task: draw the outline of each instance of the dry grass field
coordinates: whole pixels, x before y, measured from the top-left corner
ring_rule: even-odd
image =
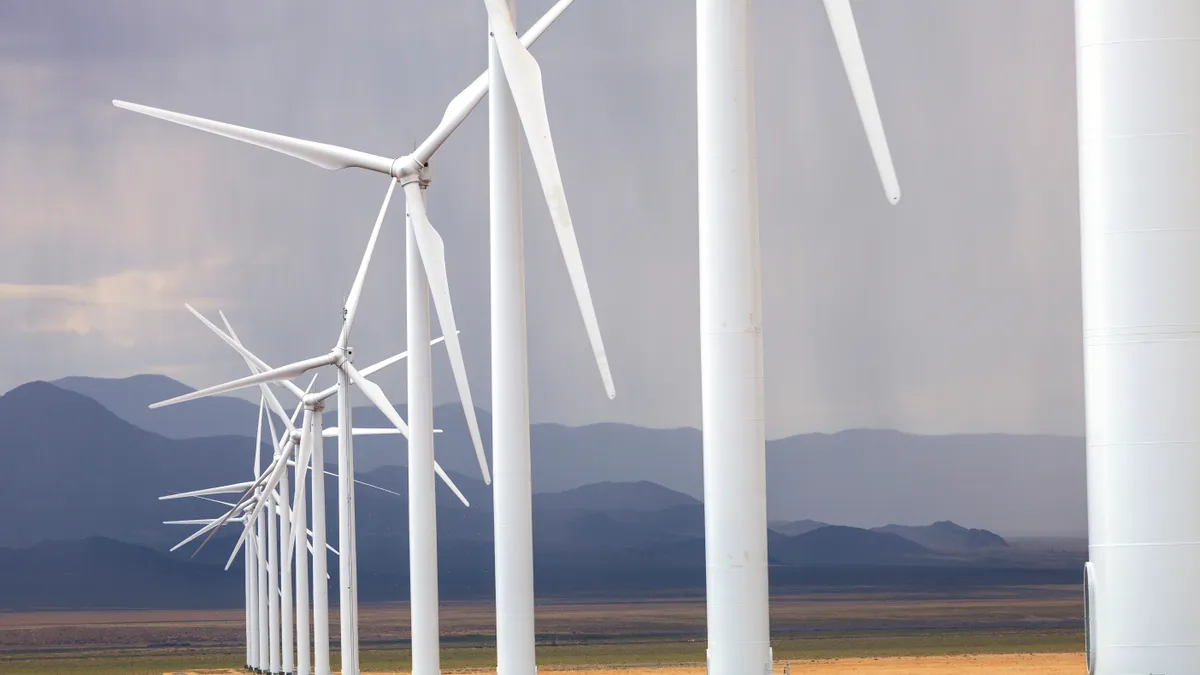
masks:
[[[791,673],[1063,673],[1082,672],[1080,618],[1082,612],[1080,590],[1075,587],[1022,587],[971,591],[874,593],[846,591],[777,596],[772,599],[773,648],[777,663],[791,662]],[[105,675],[175,672],[216,672],[241,665],[244,640],[243,613],[239,610],[215,611],[81,611],[0,613],[0,673],[7,675],[42,675],[46,673]],[[586,669],[593,675],[605,673],[676,675],[704,672],[704,602],[702,598],[649,598],[634,600],[541,600],[537,609],[541,671]],[[445,603],[442,610],[443,671],[484,672],[495,664],[493,608],[489,603]],[[363,670],[382,673],[407,672],[408,607],[404,603],[362,606]]]

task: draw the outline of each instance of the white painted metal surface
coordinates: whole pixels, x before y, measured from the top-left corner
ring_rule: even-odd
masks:
[[[536,668],[533,582],[530,443],[529,439],[527,326],[525,298],[519,119],[493,37],[489,37],[489,127],[491,362],[493,433],[492,443],[496,598],[497,669],[498,675],[533,675]],[[509,8],[515,17],[515,0],[509,0]]]
[[[244,589],[244,602],[245,642],[245,658],[244,665],[247,669],[251,668],[252,659],[253,641],[251,637],[251,612],[250,605],[251,593],[250,584],[249,567],[245,566],[243,575]],[[249,549],[245,550],[244,554],[248,560]]]
[[[280,501],[279,506],[280,571],[281,633],[281,665],[283,673],[294,674],[294,640],[295,618],[293,612],[293,589],[292,566],[289,554],[291,549],[290,496],[288,473],[285,469],[279,484]],[[305,546],[295,547],[306,554]],[[303,531],[299,531],[300,536],[306,536]]]
[[[709,672],[718,675],[757,675],[770,671],[769,652],[770,638],[767,595],[767,537],[761,300],[755,147],[755,132],[750,0],[697,0],[699,232],[705,531]]]
[[[329,604],[328,594],[327,541],[325,485],[323,425],[322,413],[324,408],[323,404],[314,410],[312,421],[311,459],[313,470],[309,472],[311,480],[313,547],[313,622],[314,658],[313,669],[314,675],[330,675]]]
[[[267,559],[267,518],[257,518],[257,527],[256,550],[259,574],[258,579],[259,658],[258,668],[264,672],[270,672],[270,629],[269,598],[268,590],[270,586]]]
[[[355,625],[355,595],[357,590],[355,576],[355,559],[352,553],[354,547],[352,518],[354,506],[353,462],[353,439],[349,431],[352,427],[351,403],[348,378],[343,370],[337,372],[339,388],[337,393],[338,437],[338,477],[339,559],[339,613],[341,672],[357,674],[356,661],[357,643]]]
[[[295,589],[296,660],[295,675],[311,675],[311,659],[309,601],[309,571],[307,546],[298,543],[292,547],[295,559]],[[308,521],[307,514],[307,492],[304,488],[301,472],[296,470],[297,486],[293,507],[293,516],[295,520],[295,535],[298,542],[307,542]],[[301,426],[301,445],[299,457],[308,459],[311,455],[313,407],[305,405]],[[312,555],[318,555],[315,546]]]
[[[262,516],[267,522],[268,594],[269,638],[269,656],[270,672],[279,674],[281,666],[281,650],[279,576],[279,558],[278,521],[274,497],[269,493],[265,497],[267,505]]]
[[[249,670],[257,667],[258,659],[257,589],[257,573],[256,556],[253,545],[253,539],[248,537],[243,553],[246,580],[247,644],[247,658],[246,665]]]
[[[437,675],[440,671],[435,475],[434,468],[433,401],[432,397],[429,298],[429,291],[412,221],[410,216],[406,221],[406,247],[407,343],[410,347],[407,368],[408,420],[408,494],[410,594],[412,673],[416,675]]]
[[[771,672],[768,598],[762,305],[756,167],[751,0],[697,0],[697,53],[700,292],[708,650],[708,671],[716,675],[741,675]],[[899,202],[900,191],[860,43],[849,0],[823,1],[886,196],[892,204]]]
[[[1200,472],[1200,208],[1200,3],[1193,0],[1076,0],[1081,226],[1087,419],[1088,522],[1094,591],[1093,613],[1095,672],[1101,675],[1196,673],[1200,657],[1200,497],[1196,487]]]

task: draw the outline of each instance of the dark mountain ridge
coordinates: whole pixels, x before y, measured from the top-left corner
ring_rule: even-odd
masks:
[[[195,500],[158,501],[158,495],[250,479],[253,439],[242,436],[172,439],[137,428],[88,397],[37,381],[0,395],[0,460],[9,470],[0,475],[0,512],[23,514],[0,522],[0,545],[19,548],[0,551],[0,578],[24,585],[0,595],[0,607],[59,606],[214,606],[240,594],[240,575],[221,570],[239,531],[236,525],[224,529],[192,560],[195,543],[171,555],[164,552],[191,529],[161,525],[162,520],[219,516],[222,506]],[[608,480],[533,497],[535,558],[539,594],[695,592],[704,587],[704,506],[690,496],[646,480]],[[769,534],[772,585],[922,583],[988,583],[1008,579],[1053,579],[1068,573],[1058,555],[1011,555],[997,535],[944,522],[924,527],[887,526],[876,531],[801,521],[775,524]],[[459,465],[439,445],[439,457],[473,505],[465,509],[444,486],[437,485],[440,571],[446,598],[486,597],[492,592],[493,536],[491,489],[476,478],[473,458]],[[398,494],[361,485],[356,488],[363,601],[407,597],[407,470],[388,464],[359,474],[358,479]],[[335,479],[326,475],[327,513],[336,512]],[[616,425],[598,425],[617,437],[642,430]],[[328,469],[335,470],[336,444],[326,444]],[[52,579],[74,575],[87,582],[54,584]],[[336,518],[330,518],[330,541],[337,543]],[[177,591],[175,584],[196,590]]]

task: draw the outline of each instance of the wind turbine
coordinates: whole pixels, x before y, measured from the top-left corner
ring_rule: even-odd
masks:
[[[758,232],[753,77],[750,0],[697,0],[697,47],[699,224],[705,532],[708,634],[708,672],[712,675],[741,675],[768,672],[772,663],[768,610],[764,408],[760,253]],[[848,0],[823,0],[889,203],[897,203],[900,193]]]

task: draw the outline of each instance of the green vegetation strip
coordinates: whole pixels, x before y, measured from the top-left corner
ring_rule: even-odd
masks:
[[[1076,630],[1026,631],[941,631],[890,633],[836,633],[776,637],[773,641],[776,662],[861,657],[922,656],[957,654],[1076,652],[1082,649],[1082,633]],[[241,668],[244,650],[223,648],[169,648],[88,652],[70,651],[0,655],[0,673],[7,675],[83,675],[158,675],[171,671]],[[657,640],[638,641],[620,640],[538,645],[538,660],[541,665],[570,667],[642,665],[646,666],[704,662],[704,640]],[[454,641],[443,643],[442,670],[495,667],[495,645],[484,641]],[[409,671],[411,655],[405,646],[365,645],[362,657],[363,672]]]

